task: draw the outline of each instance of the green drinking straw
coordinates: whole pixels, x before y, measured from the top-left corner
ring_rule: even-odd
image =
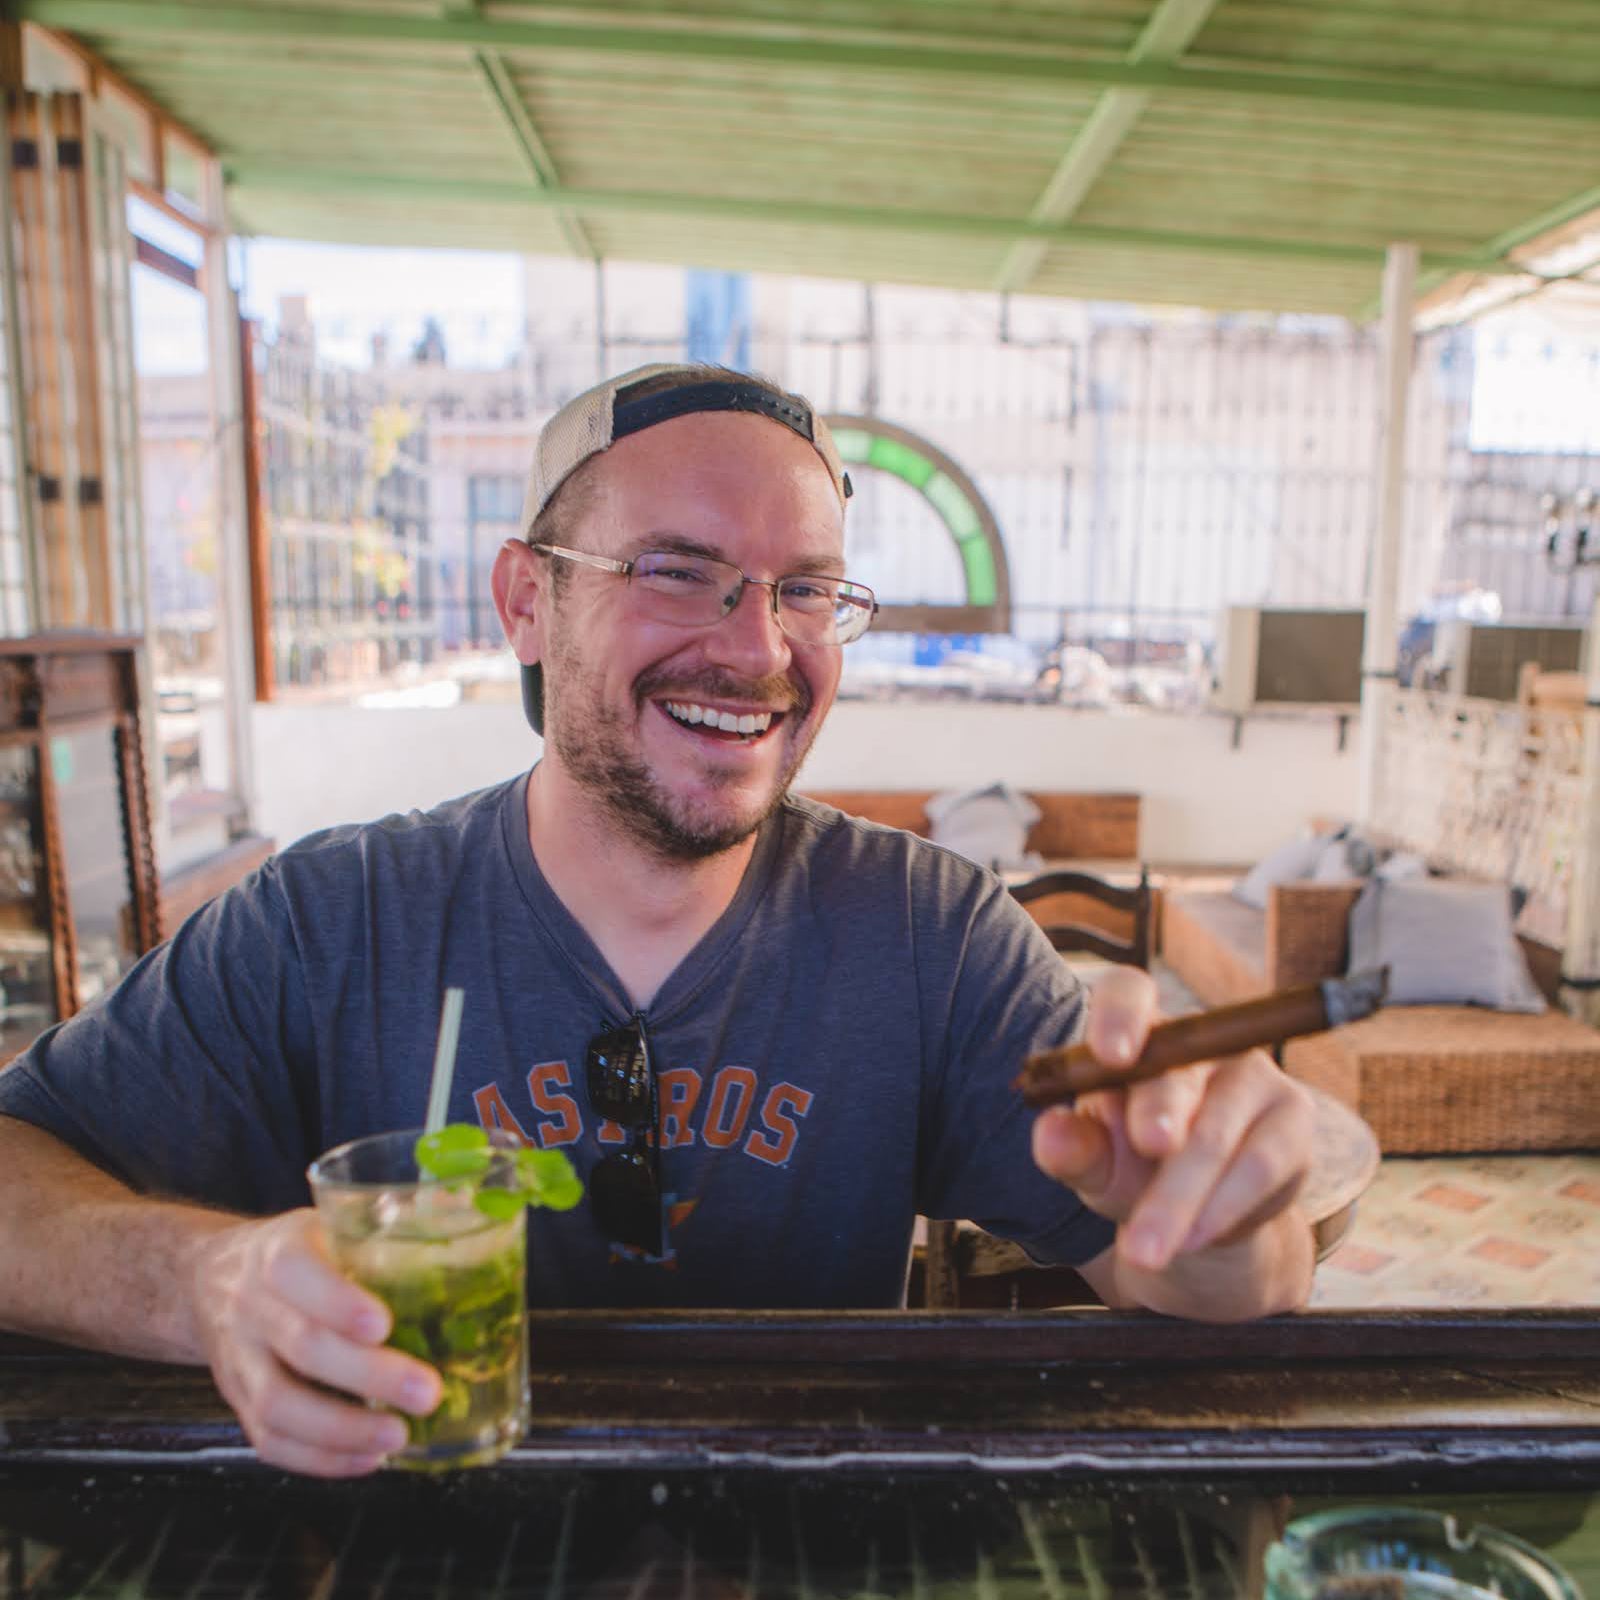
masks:
[[[465,991],[459,987],[446,987],[442,1009],[425,1124],[425,1133],[436,1133],[444,1126],[454,1069]]]

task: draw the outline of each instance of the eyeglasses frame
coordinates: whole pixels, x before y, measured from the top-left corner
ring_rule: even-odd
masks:
[[[721,616],[704,624],[669,624],[684,627],[714,627],[733,614],[742,600],[745,589],[751,586],[768,587],[773,618],[786,638],[795,638],[784,626],[779,604],[779,589],[787,581],[816,574],[788,573],[770,581],[750,577],[734,564],[719,557],[692,556],[696,559],[715,561],[737,573],[741,581],[739,590],[731,605],[726,604]],[[625,561],[550,543],[529,541],[529,548],[537,553],[557,557],[631,579],[638,561],[649,555],[685,555],[671,550],[648,550],[631,560]],[[833,582],[845,584],[852,591],[865,596],[868,602],[867,623],[848,640],[828,642],[795,639],[796,643],[810,647],[839,648],[860,638],[868,631],[881,608],[872,590],[866,586],[844,578],[828,578]]]

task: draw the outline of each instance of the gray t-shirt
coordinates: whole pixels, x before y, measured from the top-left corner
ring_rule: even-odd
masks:
[[[544,1306],[882,1307],[902,1302],[914,1213],[972,1219],[1045,1260],[1081,1264],[1110,1242],[1111,1227],[1036,1170],[1028,1150],[1031,1119],[1010,1084],[1025,1054],[1069,1040],[1081,1017],[1080,989],[1055,952],[994,876],[927,842],[791,796],[765,825],[733,903],[660,988],[644,1017],[658,1078],[668,1250],[656,1261],[608,1244],[588,1211],[530,1214],[530,1300]],[[533,1144],[565,1148],[584,1176],[618,1133],[591,1113],[583,1077],[589,1039],[633,1014],[622,984],[540,874],[527,836],[524,776],[435,809],[310,835],[195,915],[102,1001],[45,1035],[0,1078],[0,1112],[39,1124],[136,1188],[265,1214],[307,1203],[306,1165],[318,1152],[361,1134],[423,1123],[442,991],[459,984],[466,997],[449,1117],[519,1130]]]

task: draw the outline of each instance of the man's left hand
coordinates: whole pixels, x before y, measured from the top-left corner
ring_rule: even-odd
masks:
[[[1118,1224],[1117,1244],[1083,1271],[1106,1301],[1215,1320],[1235,1320],[1303,1305],[1309,1289],[1313,1253],[1308,1223],[1293,1203],[1311,1167],[1314,1116],[1311,1097],[1259,1050],[1175,1070],[1154,1079],[1080,1096],[1071,1107],[1051,1107],[1036,1119],[1033,1152],[1040,1169],[1075,1191],[1087,1206]],[[1086,1041],[1100,1062],[1113,1069],[1134,1063],[1158,1014],[1155,985],[1144,971],[1115,967],[1091,991]]]

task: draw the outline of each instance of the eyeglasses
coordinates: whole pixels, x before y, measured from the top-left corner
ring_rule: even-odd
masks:
[[[659,1257],[664,1251],[660,1181],[656,1135],[657,1110],[654,1075],[641,1019],[637,1016],[628,1023],[598,1034],[588,1043],[586,1081],[589,1102],[597,1115],[620,1125],[629,1136],[626,1148],[609,1150],[589,1174],[590,1205],[597,1224],[609,1239]]]
[[[773,613],[782,632],[799,643],[816,646],[841,646],[860,637],[869,627],[879,608],[871,589],[843,579],[809,574],[790,574],[771,581],[751,578],[729,562],[677,552],[648,551],[627,562],[551,544],[533,543],[533,551],[626,577],[641,614],[649,619],[688,628],[712,627],[734,612],[747,585],[769,588]]]

